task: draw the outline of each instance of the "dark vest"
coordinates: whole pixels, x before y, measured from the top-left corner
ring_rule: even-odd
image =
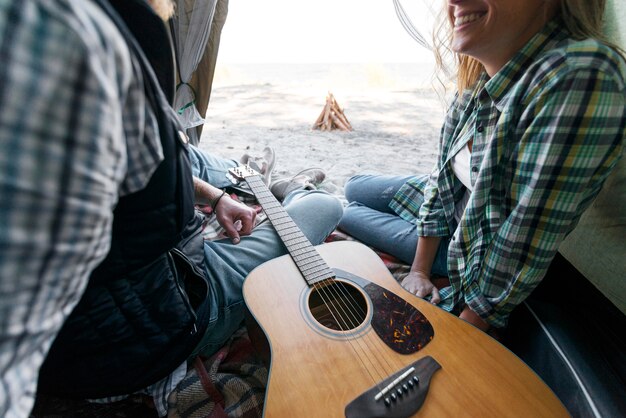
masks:
[[[168,30],[143,0],[97,0],[117,24],[142,68],[147,99],[158,119],[164,158],[144,190],[121,198],[114,212],[112,242],[109,254],[91,275],[85,293],[56,338],[41,370],[38,390],[45,393],[67,396],[92,398],[132,393],[162,379],[185,361],[198,343],[208,324],[208,285],[204,275],[204,258],[201,219],[195,214],[192,175],[182,128],[159,84],[169,85],[173,80],[172,53]],[[129,28],[139,32],[135,39]]]

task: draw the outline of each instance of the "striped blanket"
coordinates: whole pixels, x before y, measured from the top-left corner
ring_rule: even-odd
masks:
[[[263,401],[268,374],[268,370],[256,356],[245,328],[240,328],[219,351],[209,358],[197,357],[193,362],[186,376],[169,398],[168,417],[181,418],[210,417],[214,418],[231,417],[253,418],[262,416]]]

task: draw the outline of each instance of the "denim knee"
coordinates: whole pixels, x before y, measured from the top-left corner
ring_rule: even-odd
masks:
[[[340,200],[324,191],[312,191],[302,190],[292,192],[285,201],[285,208],[302,231],[313,244],[320,244],[336,227],[343,214],[343,207]]]
[[[340,200],[333,196],[327,193],[323,193],[317,198],[322,200],[320,205],[324,212],[322,215],[327,221],[328,223],[333,225],[336,227],[340,220],[343,215],[344,208]]]
[[[346,182],[344,188],[344,196],[348,202],[353,202],[358,200],[359,193],[359,189],[362,185],[363,180],[372,177],[372,175],[358,174],[360,175],[355,175],[349,178]]]

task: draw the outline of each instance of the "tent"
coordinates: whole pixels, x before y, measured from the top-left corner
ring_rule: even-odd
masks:
[[[176,14],[170,23],[170,27],[176,54],[178,81],[176,88],[174,100],[174,108],[178,113],[192,143],[196,145],[199,141],[210,96],[222,29],[226,20],[228,9],[228,0],[176,0]]]
[[[192,143],[198,145],[206,113],[209,103],[222,29],[226,21],[228,10],[228,0],[175,0],[176,6],[176,12],[170,23],[170,28],[176,55],[178,79],[174,100],[174,107],[177,111]],[[409,35],[419,44],[425,47],[430,48],[427,42],[415,28],[399,0],[393,0],[393,5],[400,22]]]

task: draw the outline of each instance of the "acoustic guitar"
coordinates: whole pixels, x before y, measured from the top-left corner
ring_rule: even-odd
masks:
[[[405,291],[393,277],[378,256],[365,245],[346,241],[313,246],[270,192],[258,173],[246,165],[231,169],[230,174],[235,180],[245,180],[283,241],[290,254],[262,264],[250,273],[243,285],[244,301],[269,342],[271,359],[264,411],[265,417],[458,417],[462,416],[495,417],[554,417],[569,416],[561,402],[540,378],[521,360],[497,341],[459,318]]]

